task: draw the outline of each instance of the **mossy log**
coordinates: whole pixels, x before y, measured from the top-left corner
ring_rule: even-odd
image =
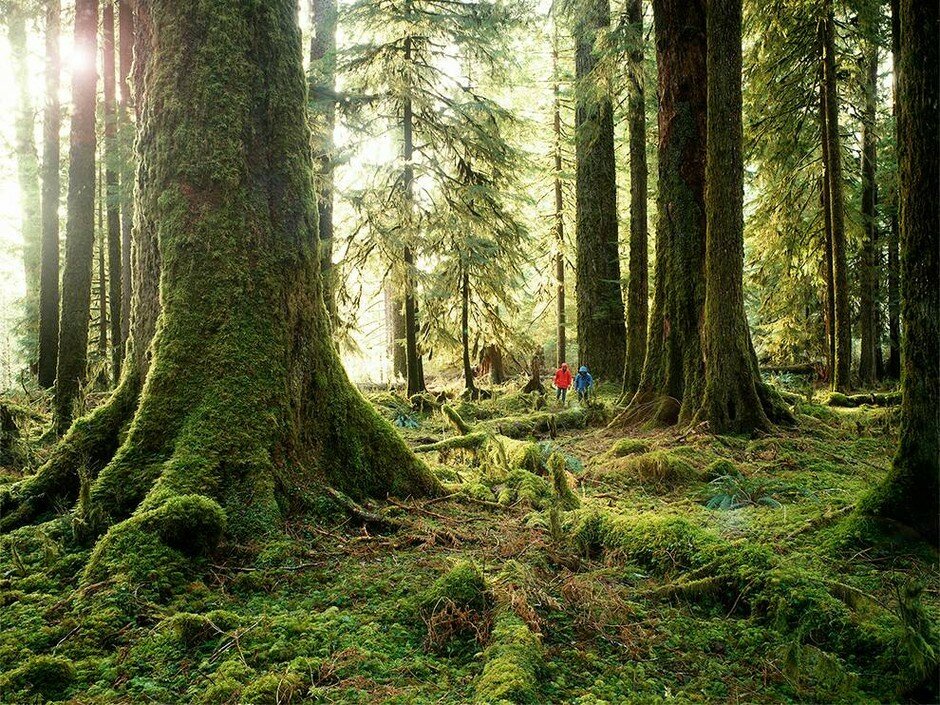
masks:
[[[543,651],[540,638],[512,611],[504,611],[497,615],[489,646],[484,653],[485,663],[482,674],[476,683],[475,702],[480,705],[492,705],[508,703],[521,705],[540,703],[538,691],[538,675],[543,666]]]

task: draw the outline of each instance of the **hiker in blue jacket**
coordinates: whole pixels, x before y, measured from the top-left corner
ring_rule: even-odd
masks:
[[[594,385],[594,381],[586,366],[581,366],[574,380],[574,384],[580,403],[588,401],[589,391]]]

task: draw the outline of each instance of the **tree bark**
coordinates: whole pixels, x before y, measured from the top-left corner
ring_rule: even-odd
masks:
[[[465,388],[465,392],[469,394],[471,398],[476,398],[478,394],[474,380],[474,372],[470,358],[469,304],[470,298],[470,290],[469,273],[465,268],[461,274],[461,332],[462,360]]]
[[[321,290],[309,126],[304,118],[307,100],[295,3],[290,0],[235,5],[224,0],[195,5],[184,0],[155,0],[151,5],[153,58],[145,74],[140,145],[143,176],[138,188],[138,220],[158,223],[161,312],[147,382],[125,441],[97,478],[77,517],[91,536],[110,526],[93,553],[84,578],[95,581],[142,557],[124,554],[128,547],[155,546],[161,563],[208,548],[221,533],[231,540],[256,543],[274,535],[304,492],[326,482],[354,497],[435,492],[439,485],[391,427],[368,404],[349,381],[335,351]],[[209,112],[200,100],[211,85],[215,99]],[[180,520],[185,524],[182,539],[169,536]],[[196,71],[190,59],[197,52],[203,58]]]
[[[97,352],[103,364],[106,360],[108,336],[107,276],[105,260],[106,245],[104,221],[104,204],[106,200],[106,189],[102,166],[99,162],[98,169],[97,233],[96,243],[97,265],[97,293],[98,331]]]
[[[699,328],[704,314],[705,284],[705,222],[704,199],[705,185],[707,88],[705,0],[653,0],[659,87],[659,172],[654,294],[643,373],[636,394],[621,419],[648,419],[654,423],[667,424],[690,420],[699,407],[704,384],[704,369]]]
[[[97,38],[97,0],[76,0],[75,13],[74,45],[77,55],[85,58],[76,62],[72,71],[72,113],[70,135],[69,180],[68,184],[65,263],[63,274],[54,411],[54,424],[57,434],[62,435],[70,427],[81,384],[85,381],[86,369],[93,252],[95,229],[95,167],[96,145],[95,120],[97,72],[95,63]]]
[[[386,310],[386,326],[389,358],[391,362],[391,372],[393,378],[407,379],[407,359],[404,341],[406,337],[405,321],[403,311],[404,300],[398,295],[394,283],[387,281],[384,290]]]
[[[318,203],[318,213],[320,252],[320,264],[324,282],[323,295],[331,317],[335,316],[334,284],[332,280],[333,206],[333,164],[335,147],[333,138],[336,110],[336,56],[337,0],[311,0],[311,16],[313,31],[310,42],[310,62],[308,77],[314,149],[315,179]]]
[[[712,433],[751,433],[772,428],[758,392],[761,384],[750,339],[744,306],[743,279],[744,248],[741,62],[742,13],[741,0],[709,0],[707,16],[707,81],[706,248],[706,289],[703,334],[706,382],[702,403],[693,423],[707,422]]]
[[[21,199],[21,235],[23,243],[23,261],[26,288],[25,299],[25,319],[30,359],[36,354],[39,307],[41,226],[41,200],[37,148],[34,133],[35,113],[29,79],[27,38],[26,33],[26,10],[21,3],[9,3],[5,12],[15,85],[18,96],[15,118],[15,139],[14,148]]]
[[[102,7],[102,33],[104,112],[105,197],[107,220],[108,288],[112,373],[115,386],[120,378],[120,370],[124,351],[122,329],[122,233],[120,217],[121,186],[119,182],[119,173],[121,157],[117,139],[117,112],[115,70],[115,31],[114,2],[106,0]]]
[[[60,73],[59,43],[61,20],[61,0],[47,0],[45,10],[45,103],[43,123],[42,200],[41,223],[42,230],[40,280],[38,383],[44,388],[51,388],[55,382],[58,341],[59,303],[59,214],[60,192],[60,136],[61,122],[59,92]]]
[[[860,511],[913,527],[935,546],[940,538],[936,500],[940,487],[940,418],[936,412],[940,404],[940,294],[936,281],[940,268],[940,208],[936,197],[940,189],[940,168],[936,159],[940,146],[940,90],[937,78],[940,73],[937,3],[914,0],[901,0],[899,11],[902,38],[898,75],[900,204],[902,315],[903,319],[901,437],[893,467],[883,484],[863,501]]]
[[[860,255],[859,280],[860,302],[860,342],[859,383],[864,386],[870,386],[877,379],[876,347],[880,345],[876,314],[878,282],[878,234],[876,214],[877,202],[876,171],[877,141],[875,130],[878,66],[878,47],[874,42],[868,42],[863,60],[864,98],[862,121],[862,151],[861,156],[863,240]]]
[[[901,367],[900,293],[900,256],[899,249],[900,237],[899,222],[900,200],[899,192],[896,188],[893,194],[894,205],[890,219],[891,229],[888,245],[887,292],[888,300],[889,355],[886,367],[886,376],[892,379],[900,379]],[[896,128],[896,144],[900,142],[897,138],[898,104],[897,87],[898,83],[897,79],[900,56],[900,35],[899,0],[891,0],[891,37],[893,76],[893,110]]]
[[[642,0],[630,0],[627,9],[627,20],[631,27],[631,50],[629,54],[628,112],[630,167],[630,244],[627,307],[627,344],[623,384],[624,395],[631,395],[637,390],[642,372],[647,344],[648,310],[648,271],[647,178],[643,11]]]
[[[560,366],[566,359],[566,315],[564,217],[562,170],[563,166],[562,153],[562,133],[559,72],[558,63],[558,38],[556,27],[553,38],[552,56],[553,64],[553,145],[554,173],[553,177],[554,187],[554,208],[555,274],[556,296],[556,365]]]
[[[576,87],[575,134],[576,158],[576,276],[579,364],[588,366],[596,379],[619,380],[623,375],[626,341],[625,315],[621,289],[612,104],[607,84],[600,72],[596,43],[599,31],[608,28],[610,23],[609,0],[590,0],[578,8],[574,20]]]
[[[135,41],[135,25],[133,0],[117,0],[119,9],[118,19],[119,39],[119,62],[118,66],[120,94],[118,119],[121,175],[120,203],[121,219],[121,346],[122,356],[126,353],[126,345],[130,332],[130,321],[131,299],[133,289],[131,245],[133,224],[134,178],[133,142],[134,135],[133,102],[131,82],[131,74]]]
[[[827,142],[829,186],[829,207],[831,214],[834,297],[835,303],[835,362],[832,380],[832,388],[839,391],[848,391],[851,387],[851,328],[844,214],[843,179],[841,157],[841,141],[838,116],[839,111],[835,54],[834,24],[831,0],[824,0],[824,16],[820,22],[823,65],[823,86],[825,110],[825,133],[822,139]]]

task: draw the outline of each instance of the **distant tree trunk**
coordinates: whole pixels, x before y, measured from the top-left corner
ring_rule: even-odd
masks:
[[[872,385],[877,377],[876,360],[876,348],[880,343],[880,338],[877,334],[876,317],[878,279],[878,267],[876,255],[878,249],[876,209],[877,205],[876,172],[876,160],[877,138],[875,132],[876,106],[878,71],[878,50],[875,42],[868,42],[863,60],[864,98],[862,121],[862,151],[861,156],[863,241],[860,254],[859,275],[860,309],[859,313],[861,346],[859,369],[859,383],[864,386]]]
[[[595,44],[600,30],[608,28],[610,23],[609,0],[590,0],[578,6],[574,22],[576,85],[575,141],[576,149],[576,282],[578,317],[578,347],[580,364],[588,366],[596,379],[619,380],[623,374],[626,339],[618,244],[618,224],[612,102],[604,81],[598,74],[599,61]]]
[[[898,122],[901,210],[902,319],[904,323],[901,424],[900,444],[889,477],[861,503],[861,511],[913,527],[935,546],[939,540],[937,498],[940,491],[940,384],[940,292],[936,283],[940,265],[940,208],[936,197],[940,189],[940,167],[936,158],[940,150],[940,91],[937,78],[940,73],[937,3],[918,0],[900,0],[901,43],[897,95],[900,109]]]
[[[21,202],[21,234],[23,242],[23,260],[26,289],[25,301],[26,305],[25,318],[31,358],[35,355],[38,335],[40,275],[41,202],[37,148],[34,134],[35,114],[29,77],[26,29],[26,10],[20,2],[8,3],[5,12],[15,85],[18,96],[15,119],[15,139],[14,148]]]
[[[893,195],[894,205],[890,218],[891,229],[888,245],[887,289],[888,305],[889,355],[886,367],[886,376],[892,379],[900,379],[901,370],[900,292],[900,263],[899,244],[900,240],[899,223],[899,194],[896,189]],[[898,119],[897,75],[900,58],[900,37],[899,0],[891,0],[892,47],[893,81],[893,109],[896,126]]]
[[[502,349],[496,344],[489,344],[484,346],[481,355],[481,368],[488,370],[490,383],[494,385],[505,383],[505,373]]]
[[[75,518],[87,536],[112,525],[97,545],[83,576],[96,581],[145,555],[174,563],[188,559],[166,532],[168,515],[193,550],[210,549],[223,529],[232,541],[257,543],[277,532],[304,492],[328,484],[358,498],[395,492],[421,494],[438,490],[438,484],[390,426],[368,404],[349,381],[334,349],[320,289],[309,130],[304,118],[306,96],[295,2],[287,0],[235,4],[221,0],[196,5],[184,0],[154,0],[153,59],[146,75],[142,132],[155,138],[142,143],[138,220],[157,223],[162,262],[160,327],[152,345],[153,360],[134,420],[120,449],[98,476]],[[208,113],[201,99],[211,85],[216,100]],[[197,51],[203,59],[197,72],[187,59]],[[145,543],[147,551],[125,555],[128,546]],[[136,573],[162,567],[134,564]],[[199,533],[214,517],[213,532]],[[196,525],[179,527],[189,517]]]
[[[86,371],[93,254],[95,231],[95,167],[96,145],[95,119],[97,71],[94,59],[75,63],[72,70],[72,111],[70,135],[69,178],[67,200],[66,251],[63,277],[54,412],[54,423],[57,434],[61,435],[70,427],[80,388],[85,379]],[[97,0],[76,0],[74,38],[77,56],[96,57]]]
[[[118,384],[123,356],[122,333],[122,236],[120,216],[121,187],[119,181],[119,173],[121,157],[117,139],[117,116],[115,70],[115,36],[114,5],[111,0],[106,0],[102,7],[102,34],[104,109],[104,122],[105,198],[107,218],[108,288],[112,372],[114,384]]]
[[[58,342],[59,302],[59,214],[60,192],[60,132],[61,122],[59,92],[60,73],[59,43],[61,19],[61,9],[60,0],[47,0],[45,10],[45,103],[43,124],[42,201],[41,223],[42,231],[41,254],[38,375],[39,384],[44,388],[51,388],[55,382]]]
[[[106,189],[101,166],[99,162],[97,216],[97,231],[96,244],[98,285],[97,290],[98,328],[97,352],[103,363],[106,359],[108,335],[107,277],[105,258],[106,244],[105,238],[104,215],[103,216]]]
[[[829,205],[828,151],[826,142],[823,138],[822,143],[823,166],[820,199],[823,216],[824,229],[823,234],[824,259],[823,264],[823,276],[825,284],[825,307],[824,316],[828,375],[830,382],[834,374],[835,358],[835,294],[833,278],[832,235],[832,228],[831,211]],[[823,133],[825,129],[825,120],[824,105],[821,95],[820,110],[821,125]]]
[[[831,0],[824,0],[824,16],[820,24],[821,28],[823,67],[823,84],[825,108],[825,132],[822,139],[827,143],[829,184],[829,207],[831,214],[834,297],[835,303],[835,362],[831,387],[842,392],[851,389],[851,330],[844,214],[843,180],[841,158],[841,142],[838,118],[839,111],[835,54],[834,22],[832,12]]]
[[[703,331],[703,350],[705,362],[705,390],[695,422],[707,422],[712,434],[747,433],[770,429],[772,425],[759,394],[761,383],[751,342],[744,307],[743,280],[744,247],[741,65],[742,11],[741,0],[709,0],[707,16],[707,88],[706,245],[706,291]]]
[[[566,359],[565,262],[563,184],[562,181],[562,132],[558,59],[558,40],[556,27],[553,42],[552,52],[553,66],[553,98],[554,206],[555,275],[556,295],[556,365],[560,366]]]
[[[119,81],[120,91],[119,114],[119,127],[121,166],[121,229],[122,233],[121,252],[121,348],[123,356],[130,329],[131,294],[133,289],[131,255],[134,192],[133,194],[134,174],[133,147],[134,125],[132,114],[134,102],[130,83],[135,41],[135,21],[132,0],[117,0],[119,8],[118,24],[119,28]]]
[[[659,91],[659,156],[658,219],[656,235],[655,287],[645,362],[638,390],[622,419],[647,418],[655,422],[670,424],[680,420],[690,420],[699,407],[704,384],[704,368],[699,327],[704,314],[705,284],[705,215],[704,211],[707,97],[705,0],[653,0],[657,55]]]
[[[631,27],[632,46],[629,55],[628,113],[630,165],[630,244],[627,307],[627,345],[623,385],[624,395],[631,395],[637,390],[642,373],[647,344],[648,310],[648,256],[646,123],[643,45],[644,41],[642,0],[630,0],[627,9],[627,20]]]
[[[479,395],[474,381],[474,371],[471,364],[470,351],[469,313],[470,291],[469,273],[465,267],[460,275],[461,285],[461,333],[462,359],[465,390],[473,399]]]
[[[388,352],[391,363],[391,372],[393,378],[407,379],[407,359],[404,341],[406,337],[405,322],[403,311],[403,299],[399,296],[393,283],[388,281],[384,287]]]
[[[324,280],[324,298],[331,317],[335,316],[334,284],[332,280],[333,206],[333,163],[335,146],[333,137],[336,109],[336,56],[337,0],[311,0],[311,17],[313,28],[310,44],[310,64],[308,74],[308,89],[311,105],[316,183],[317,187],[320,249],[320,264]]]

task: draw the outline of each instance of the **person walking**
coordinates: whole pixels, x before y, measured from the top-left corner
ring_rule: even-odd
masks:
[[[563,405],[566,401],[566,394],[572,383],[572,375],[567,363],[562,363],[561,367],[556,370],[553,383],[556,389],[556,400],[560,400]]]
[[[574,380],[574,385],[578,395],[579,402],[587,402],[589,397],[589,390],[594,386],[594,381],[586,366],[581,366]]]

